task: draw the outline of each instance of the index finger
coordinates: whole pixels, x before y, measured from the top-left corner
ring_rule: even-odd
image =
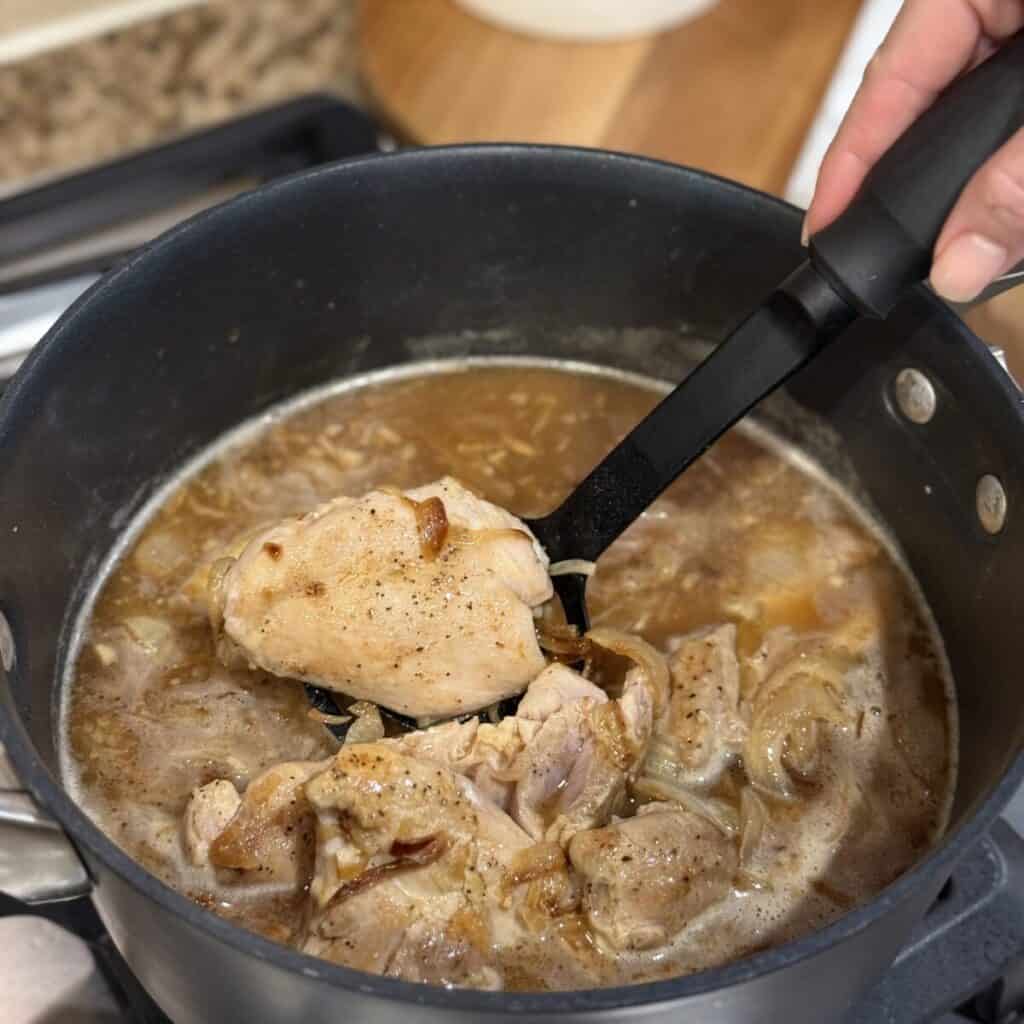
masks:
[[[884,42],[869,65],[863,81],[821,165],[814,197],[807,213],[806,230],[811,234],[826,226],[845,209],[874,163],[932,103],[940,91],[990,50],[993,40],[1002,40],[1024,25],[1024,5],[1017,0],[907,0]]]

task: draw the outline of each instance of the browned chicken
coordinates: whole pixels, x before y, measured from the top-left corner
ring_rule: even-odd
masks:
[[[411,754],[441,762],[472,780],[495,804],[509,811],[514,819],[533,839],[567,843],[576,831],[606,823],[645,753],[651,729],[653,700],[645,677],[636,669],[630,671],[621,697],[613,701],[598,687],[564,665],[552,664],[529,686],[516,714],[494,725],[475,722],[449,723],[389,740]]]
[[[313,908],[304,950],[357,968],[438,984],[499,988],[503,980],[495,948],[517,929],[509,908],[509,866],[518,851],[530,846],[530,838],[498,808],[476,793],[471,783],[438,764],[410,757],[384,742],[345,746],[328,768],[309,783],[305,790],[317,817],[317,862],[311,889]]]
[[[230,872],[227,881],[257,882],[289,887],[305,884],[312,869],[314,848],[314,818],[303,789],[304,785],[331,762],[287,762],[270,768],[251,781],[240,798],[230,782],[218,779],[194,791],[184,815],[184,842],[191,861],[198,866],[207,865]]]
[[[663,760],[672,760],[675,783],[699,791],[706,791],[716,784],[730,764],[734,763],[743,748],[747,733],[747,725],[740,712],[739,667],[736,652],[736,626],[728,624],[702,630],[683,638],[669,662],[671,681],[670,695],[666,712],[657,722],[658,741],[671,747],[670,754],[660,750]]]
[[[622,698],[612,701],[588,697],[572,700],[545,719],[539,731],[513,767],[518,780],[513,801],[513,815],[534,838],[567,844],[576,832],[606,823],[625,795],[627,781],[634,776],[647,747],[652,724],[652,698],[644,678],[634,668],[627,677]]]
[[[739,862],[735,843],[703,818],[672,804],[649,804],[635,816],[606,827],[577,834],[569,845],[569,857],[583,884],[583,911],[592,930],[615,951],[645,950],[664,945],[702,911],[728,894]]]
[[[284,520],[253,537],[236,558],[217,561],[209,573],[211,617],[222,638],[221,653],[277,675],[305,680],[418,717],[446,717],[476,710],[521,691],[545,666],[535,635],[532,609],[552,597],[546,556],[522,522],[496,506],[476,497],[454,480],[447,478],[406,493],[378,490],[359,498],[339,497],[301,517]]]

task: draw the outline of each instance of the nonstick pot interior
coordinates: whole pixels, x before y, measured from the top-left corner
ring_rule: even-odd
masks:
[[[802,259],[796,211],[774,200],[694,171],[610,154],[528,147],[483,147],[414,152],[351,162],[286,181],[234,201],[177,229],[81,299],[29,360],[0,403],[0,534],[9,542],[0,566],[0,606],[10,626],[14,652],[1,693],[2,733],[21,773],[87,852],[173,914],[196,915],[196,909],[126,860],[76,809],[58,784],[58,691],[78,606],[134,509],[185,459],[226,430],[275,403],[323,381],[422,358],[535,354],[592,361],[671,379],[685,372],[695,339],[717,340]],[[1024,439],[1017,392],[990,355],[942,305],[921,291],[883,323],[860,323],[793,382],[776,420],[843,475],[855,469],[860,488],[897,537],[935,612],[958,684],[961,722],[961,770],[952,837],[919,871],[908,874],[880,900],[806,941],[697,978],[616,992],[611,1001],[660,1000],[783,966],[863,929],[927,877],[931,883],[993,818],[1020,776],[1024,716],[1017,678],[1024,642],[1014,604],[1016,582],[1024,573],[1024,523],[1019,452]],[[909,365],[927,374],[939,396],[936,415],[922,427],[902,418],[892,397],[895,375]],[[1001,533],[988,535],[976,517],[976,483],[988,473],[1003,482],[1009,511]],[[199,914],[199,926],[238,944],[244,933]],[[303,960],[281,949],[281,963]]]

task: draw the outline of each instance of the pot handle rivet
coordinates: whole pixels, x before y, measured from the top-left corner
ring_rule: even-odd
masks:
[[[905,368],[898,373],[895,379],[895,396],[900,410],[907,419],[916,424],[926,424],[933,418],[936,408],[937,400],[934,388],[929,379],[920,371],[912,368]]]
[[[1003,529],[1007,512],[1007,499],[1005,491],[999,479],[992,475],[984,475],[978,482],[976,490],[976,504],[977,514],[983,528],[990,534],[997,534]]]
[[[13,669],[15,662],[15,648],[13,635],[6,617],[1,611],[0,613],[0,663],[5,671],[9,672]]]

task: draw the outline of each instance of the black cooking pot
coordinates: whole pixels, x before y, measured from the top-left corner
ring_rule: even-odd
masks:
[[[1024,482],[1019,461],[1024,435],[1018,391],[985,347],[936,299],[919,289],[884,322],[861,322],[792,381],[775,422],[857,486],[897,539],[932,606],[957,680],[961,729],[959,784],[950,832],[938,849],[868,904],[814,934],[731,965],[688,977],[625,988],[540,995],[449,991],[370,976],[310,958],[236,928],[156,881],[101,834],[62,788],[58,763],[59,694],[82,601],[133,511],[186,459],[229,428],[290,396],[325,381],[420,359],[524,355],[578,359],[676,380],[691,363],[695,339],[718,340],[802,259],[797,210],[740,186],[683,168],[595,151],[498,146],[423,150],[356,160],[296,177],[245,196],[178,227],[95,287],[66,314],[25,365],[0,402],[0,606],[9,626],[0,696],[0,734],[23,781],[71,837],[89,871],[93,899],[119,948],[144,985],[175,1021],[446,1020],[477,1015],[551,1021],[570,1015],[712,1022],[836,1020],[895,955],[962,855],[990,827],[1023,775],[1024,708],[1018,680],[1024,644],[1014,598],[1024,567]],[[936,394],[934,416],[918,424],[901,414],[894,381],[905,367],[921,372]],[[979,480],[988,522],[999,525],[998,486],[1006,495],[1005,522],[991,534],[978,518]]]

